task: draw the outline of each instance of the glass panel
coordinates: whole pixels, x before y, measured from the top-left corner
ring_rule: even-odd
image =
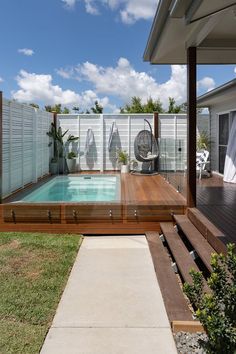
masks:
[[[229,114],[222,114],[224,115],[219,115],[219,145],[226,145],[228,144],[229,130]]]
[[[185,188],[186,166],[186,146],[185,142],[181,139],[175,139],[167,138],[165,139],[160,139],[159,144],[160,149],[159,168],[159,173],[163,175],[166,180],[172,185],[182,194],[185,196]]]
[[[224,168],[225,158],[226,156],[227,146],[219,146],[219,172],[223,174],[224,172]]]

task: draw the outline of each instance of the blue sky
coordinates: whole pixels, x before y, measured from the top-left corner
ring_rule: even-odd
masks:
[[[69,107],[78,106],[83,110],[92,106],[95,100],[99,101],[107,112],[117,111],[119,107],[129,102],[133,95],[139,96],[144,100],[150,96],[161,99],[166,107],[169,95],[175,98],[178,103],[182,103],[186,98],[186,68],[182,66],[152,66],[148,63],[144,63],[142,58],[157,5],[157,0],[19,0],[1,0],[0,27],[1,58],[0,63],[0,88],[4,93],[4,97],[16,99],[25,102],[34,102],[42,105],[60,103]],[[235,77],[234,65],[227,66],[198,66],[199,95]]]

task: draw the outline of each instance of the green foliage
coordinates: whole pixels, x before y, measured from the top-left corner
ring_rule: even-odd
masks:
[[[208,133],[206,131],[202,131],[197,137],[197,150],[199,150],[204,149],[209,150],[210,146],[210,141]]]
[[[34,108],[39,109],[39,105],[34,103],[31,103],[28,105]]]
[[[175,99],[171,97],[169,97],[169,105],[167,113],[181,113],[182,111],[183,105],[177,105]]]
[[[54,123],[51,123],[51,129],[48,133],[47,131],[47,135],[53,139],[54,147],[54,158],[57,159],[58,155],[61,157],[63,156],[64,142],[64,138],[68,131],[62,132],[62,130],[60,126],[57,130]],[[79,139],[79,137],[75,137],[75,136],[70,134],[67,138],[66,142],[69,144],[70,143]],[[50,142],[49,147],[51,144]]]
[[[71,109],[76,113],[79,113],[79,109],[80,110],[79,106],[75,106]]]
[[[69,114],[70,112],[70,110],[66,107],[65,106],[62,110],[62,105],[60,104],[56,104],[53,106],[49,105],[45,106],[45,110],[48,112],[54,112],[58,114]]]
[[[211,260],[211,264],[213,271],[208,280],[208,285],[211,290],[210,294],[203,294],[202,285],[203,278],[202,274],[193,270],[190,273],[193,279],[193,285],[188,284],[184,284],[184,291],[196,309],[196,316],[202,324],[208,336],[207,348],[207,352],[213,354],[232,354],[236,352],[236,262],[235,245],[229,244],[227,248],[228,250],[227,255],[217,254],[213,254]]]
[[[95,114],[102,114],[103,112],[103,107],[100,105],[99,105],[98,101],[95,101],[94,106],[95,107],[91,107],[92,112]]]
[[[119,149],[117,152],[117,159],[118,163],[125,165],[127,165],[129,160],[129,156],[127,152],[124,150]]]
[[[68,153],[67,158],[69,159],[73,159],[77,157],[77,154],[74,152],[72,151]]]
[[[159,99],[157,100],[153,100],[151,97],[143,104],[140,97],[133,96],[131,100],[131,104],[126,104],[125,107],[121,108],[120,109],[120,113],[150,113],[157,112],[162,113],[164,112],[162,106],[162,104]]]

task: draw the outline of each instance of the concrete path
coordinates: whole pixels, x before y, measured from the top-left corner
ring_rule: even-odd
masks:
[[[42,349],[41,354],[163,354],[177,354],[176,349],[152,262],[145,236],[97,236],[95,237],[86,237],[82,244],[49,332]]]

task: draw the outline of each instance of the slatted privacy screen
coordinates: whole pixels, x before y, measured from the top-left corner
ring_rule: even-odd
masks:
[[[3,102],[2,140],[2,168],[3,172],[2,179],[2,188],[3,198],[20,188],[22,188],[29,183],[37,181],[38,178],[41,177],[49,172],[49,158],[50,150],[48,146],[49,138],[46,134],[49,129],[53,118],[52,114],[34,109],[33,107],[4,99]]]
[[[139,131],[145,128],[148,129],[147,123],[144,123],[144,119],[148,119],[153,129],[154,119],[153,114],[142,114],[144,115],[136,114],[129,115],[125,114],[118,114],[82,115],[58,115],[58,123],[64,131],[69,129],[67,135],[70,134],[80,137],[78,144],[69,146],[68,150],[72,150],[78,154],[77,163],[77,170],[118,170],[119,168],[116,158],[117,158],[117,150],[120,149],[127,151],[131,159],[135,159],[134,152],[134,141]],[[94,137],[94,143],[86,154],[85,148],[87,132],[90,127],[93,131]],[[108,145],[110,132],[113,122],[115,122],[117,127],[118,132],[113,137],[111,149],[108,149]]]
[[[78,144],[73,147],[72,145],[68,148],[78,153],[77,164],[78,170],[115,170],[119,168],[116,161],[117,149],[121,149],[127,151],[131,159],[135,159],[134,152],[134,142],[135,138],[140,131],[144,129],[150,129],[144,119],[148,120],[154,130],[154,118],[153,114],[118,114],[82,115],[58,115],[58,124],[62,127],[63,131],[69,129],[69,133],[80,137]],[[160,170],[167,171],[184,170],[186,165],[187,139],[187,122],[185,114],[160,114],[159,117]],[[90,127],[93,131],[94,135],[94,143],[88,153],[85,152],[85,145],[87,132]],[[110,131],[113,122],[116,122],[118,131],[113,140],[112,147],[109,151],[108,146]]]

